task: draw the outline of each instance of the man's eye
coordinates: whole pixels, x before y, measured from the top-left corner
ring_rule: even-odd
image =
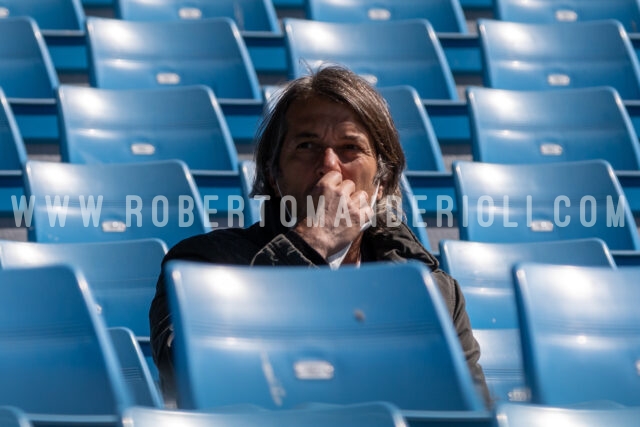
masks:
[[[301,150],[310,150],[314,148],[315,146],[316,145],[311,142],[300,142],[296,147],[296,149]]]

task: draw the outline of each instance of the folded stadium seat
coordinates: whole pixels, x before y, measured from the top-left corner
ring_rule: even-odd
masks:
[[[95,305],[86,282],[81,274],[65,266],[46,267],[0,271],[0,364],[2,375],[0,386],[0,401],[23,410],[34,424],[38,422],[47,425],[89,425],[94,424],[119,426],[121,411],[132,404],[106,327],[94,309]]]
[[[109,335],[121,369],[125,383],[135,404],[140,406],[160,408],[164,406],[158,389],[154,382],[147,363],[139,345],[131,330],[127,328],[118,327],[116,328],[109,328]]]
[[[615,269],[608,268],[520,264],[514,271],[526,384],[530,387],[532,404],[559,405],[581,404],[588,408],[588,402],[609,401],[628,406],[640,406],[640,332],[638,328],[640,317],[636,302],[640,300],[640,268],[630,267]]]
[[[126,410],[123,417],[127,426],[134,427],[152,427],[174,425],[185,427],[204,427],[208,426],[231,427],[249,427],[253,426],[270,427],[324,427],[328,426],[339,427],[407,427],[407,424],[397,407],[389,403],[381,402],[373,402],[364,404],[315,406],[279,411],[268,411],[254,406],[246,405],[212,413],[208,412],[166,410],[138,407],[133,407]]]
[[[446,32],[467,33],[467,27],[463,10],[458,0],[432,0],[428,1],[420,0],[348,0],[344,1],[328,0],[306,0],[306,15],[308,19],[319,21],[354,23],[358,22],[412,19],[420,18],[428,20],[436,32]]]
[[[289,77],[294,78],[304,75],[326,64],[340,64],[349,68],[379,87],[402,85],[410,85],[416,89],[421,99],[439,99],[456,100],[458,96],[452,74],[441,46],[431,25],[425,20],[409,20],[357,23],[334,23],[288,18],[283,21],[288,59]]]
[[[237,152],[223,114],[213,92],[207,86],[185,86],[132,90],[112,90],[66,85],[61,85],[58,91],[58,106],[61,134],[61,161],[80,164],[101,163],[118,163],[155,161],[176,158],[184,161],[192,169],[238,171]]]
[[[493,0],[495,19],[514,22],[539,23],[570,22],[594,20],[613,19],[620,21],[628,32],[638,32],[640,28],[640,5],[638,0],[586,0],[567,2],[560,2],[556,0]]]
[[[0,86],[0,174],[6,171],[11,171],[22,170],[23,166],[27,159],[26,149],[21,135],[10,106],[2,88]]]
[[[195,20],[204,18],[227,17],[233,19],[240,31],[263,31],[277,33],[280,29],[275,9],[271,0],[157,0],[150,2],[146,0],[115,0],[114,5],[116,17],[124,20],[143,21]]]
[[[89,17],[87,21],[90,81],[92,86],[107,89],[136,89],[201,84],[209,86],[218,98],[237,98],[258,101],[262,99],[257,77],[243,40],[234,22],[228,18],[217,18],[183,21],[155,22],[137,22],[114,19]]]
[[[84,11],[80,0],[2,0],[0,7],[0,14],[3,18],[21,16],[29,16],[35,20],[38,26],[42,31],[51,30],[75,30],[79,31],[84,29]]]
[[[531,242],[573,239],[594,237],[601,238],[611,250],[640,250],[640,239],[632,214],[621,187],[610,165],[602,160],[557,163],[507,165],[476,162],[455,162],[453,168],[460,239],[484,242]]]
[[[488,386],[495,401],[520,401],[529,399],[525,386],[519,337],[517,312],[512,275],[512,267],[521,262],[541,262],[553,264],[615,267],[613,258],[604,242],[598,238],[549,242],[503,243],[486,243],[448,240],[439,242],[441,267],[458,280],[466,300],[466,307],[475,336],[481,347],[480,363],[483,368]]]
[[[55,90],[58,85],[58,78],[41,33],[33,18],[23,17],[0,19],[0,85],[11,102],[31,103],[47,101],[52,103]]]
[[[640,170],[640,144],[626,109],[616,91],[609,87],[570,89],[551,91],[514,91],[474,87],[466,89],[471,127],[473,156],[476,161],[499,163],[543,163],[595,159],[607,160],[615,170]]]
[[[496,427],[545,427],[555,425],[590,427],[612,426],[623,427],[631,427],[636,426],[640,415],[640,408],[636,407],[630,408],[613,406],[609,408],[605,407],[599,408],[571,407],[558,407],[542,405],[504,403],[496,406]]]
[[[269,409],[290,409],[306,402],[345,404],[373,401],[389,401],[404,410],[481,411],[483,405],[473,383],[448,311],[427,267],[416,263],[394,264],[381,263],[364,264],[358,268],[344,267],[334,271],[328,268],[235,267],[176,261],[165,265],[165,274],[175,333],[173,342],[179,407],[206,410],[226,405],[253,404]]]
[[[210,227],[206,218],[199,192],[187,167],[182,161],[169,160],[160,162],[78,165],[54,162],[28,161],[25,168],[24,182],[26,199],[30,203],[33,217],[28,231],[29,241],[61,243],[126,240],[149,238],[160,238],[170,247],[185,238],[209,231]]]
[[[626,32],[619,22],[611,20],[568,23],[538,24],[518,23],[481,19],[478,24],[482,58],[484,85],[491,88],[518,90],[543,90],[600,86],[613,86],[623,99],[640,99],[639,69],[638,60]]]
[[[410,86],[380,87],[379,92],[387,101],[395,125],[398,131],[401,143],[407,162],[407,172],[416,171],[436,171],[445,172],[445,167],[443,157],[435,132],[420,98],[416,90]]]
[[[97,309],[102,315],[108,327],[125,327],[133,331],[143,347],[150,355],[149,342],[149,328],[148,311],[155,292],[155,287],[160,271],[160,266],[167,249],[164,243],[156,239],[145,239],[108,242],[70,243],[41,243],[0,240],[0,269],[19,268],[28,268],[60,264],[68,264],[82,272],[97,304]]]

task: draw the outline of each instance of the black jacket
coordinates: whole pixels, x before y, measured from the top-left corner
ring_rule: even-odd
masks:
[[[326,265],[326,261],[295,232],[282,226],[271,207],[266,207],[267,219],[264,225],[257,223],[246,229],[238,228],[222,229],[185,239],[172,248],[162,262],[178,259],[232,265],[283,265],[312,266]],[[470,322],[465,307],[465,301],[458,282],[439,268],[437,259],[425,249],[405,224],[399,227],[389,228],[380,226],[370,228],[364,232],[361,247],[361,262],[389,261],[402,262],[409,260],[419,260],[430,268],[450,313],[474,381],[488,404],[489,395],[482,370],[479,364],[480,348],[472,333]],[[153,358],[159,370],[165,398],[172,399],[175,393],[171,345],[173,334],[164,280],[162,274],[158,280],[156,292],[149,312]]]

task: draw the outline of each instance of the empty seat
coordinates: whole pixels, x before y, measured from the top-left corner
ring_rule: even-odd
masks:
[[[236,148],[219,105],[211,89],[205,86],[186,86],[150,89],[112,90],[63,85],[58,89],[58,109],[61,133],[61,157],[64,162],[87,164],[92,163],[113,163],[142,162],[172,159],[182,159],[192,169],[238,171],[238,162]]]
[[[24,182],[26,199],[30,204],[33,217],[28,230],[29,240],[39,242],[81,242],[127,240],[147,238],[160,238],[170,247],[184,238],[209,231],[208,221],[205,217],[201,198],[192,176],[185,164],[176,160],[123,164],[77,165],[55,162],[28,161],[25,168]]]
[[[428,235],[426,225],[416,201],[413,191],[409,182],[405,175],[403,174],[400,180],[400,186],[402,194],[402,205],[403,213],[405,217],[404,220],[419,241],[427,250],[431,250],[431,246]]]
[[[58,78],[40,30],[34,20],[28,17],[16,17],[14,18],[0,19],[0,84],[7,98],[40,99],[50,99],[54,98],[54,92],[58,85]]]
[[[256,73],[243,40],[234,22],[228,18],[215,18],[185,21],[151,22],[138,22],[92,17],[87,19],[90,82],[92,86],[107,89],[136,89],[184,85],[202,84],[211,87],[218,98],[236,98],[261,100],[261,94]]]
[[[475,161],[502,163],[539,163],[597,159],[607,160],[615,170],[638,170],[640,166],[640,144],[626,109],[616,91],[609,87],[570,89],[551,91],[514,91],[474,87],[467,89],[467,95],[472,134],[472,148]]]
[[[487,243],[447,240],[440,242],[440,253],[441,267],[458,280],[466,300],[466,307],[476,339],[482,348],[480,362],[483,368],[488,387],[495,401],[528,401],[528,394],[525,387],[519,336],[519,327],[512,275],[513,266],[521,262],[539,262],[570,265],[615,266],[612,256],[603,241],[599,239],[585,239],[548,242],[504,243]]]
[[[0,17],[4,18],[8,17],[25,16],[29,16],[34,19],[41,30],[84,30],[84,10],[80,0],[3,0],[0,6]]]
[[[16,407],[8,406],[0,406],[0,426],[5,427],[33,427],[27,416],[22,410]]]
[[[484,407],[475,389],[448,311],[428,269],[417,263],[395,264],[364,264],[360,268],[344,267],[334,271],[328,268],[234,267],[174,261],[165,265],[165,274],[175,333],[173,344],[179,403],[183,408],[208,409],[220,406],[247,403],[274,409],[289,409],[306,402],[345,404],[378,400],[393,402],[402,409],[480,410]]]
[[[509,427],[513,426],[524,427],[544,427],[555,425],[590,427],[613,426],[620,427],[635,427],[640,416],[640,408],[636,407],[632,408],[617,407],[607,408],[600,408],[578,407],[572,408],[525,404],[499,404],[496,408],[496,427]]]
[[[640,5],[637,0],[591,0],[569,1],[545,0],[493,0],[495,19],[514,22],[543,23],[584,21],[593,20],[614,19],[620,21],[628,32],[638,32],[640,28]]]
[[[116,17],[127,20],[143,21],[195,20],[204,18],[225,17],[233,19],[240,31],[258,31],[279,32],[280,28],[274,6],[271,0],[159,0],[152,1],[138,0],[115,0],[114,4]]]
[[[48,267],[0,271],[0,371],[2,375],[0,386],[0,400],[3,404],[15,406],[25,411],[33,422],[82,425],[98,422],[102,425],[120,425],[120,412],[132,403],[122,377],[117,359],[104,324],[94,309],[95,305],[83,276],[64,266]]]
[[[320,21],[353,23],[358,22],[398,20],[419,18],[428,20],[436,32],[452,32],[467,33],[467,26],[462,8],[458,0],[404,0],[400,1],[388,0],[306,0],[306,10],[308,19]]]
[[[380,87],[380,93],[386,100],[395,125],[397,129],[406,159],[408,171],[446,171],[441,150],[434,130],[421,100],[416,90],[410,86]]]
[[[530,24],[481,19],[477,22],[481,45],[485,86],[502,89],[521,90],[544,90],[598,86],[613,86],[623,99],[640,99],[639,67],[637,58],[626,32],[620,23],[612,20],[579,22],[568,24]]]
[[[640,268],[630,267],[617,269],[590,267],[558,266],[525,264],[519,266],[514,273],[516,284],[516,299],[518,306],[525,375],[526,381],[531,390],[532,402],[547,405],[564,405],[596,401],[611,401],[623,405],[640,406],[640,378],[638,374],[640,347],[640,312],[637,308],[637,302],[640,298]]]
[[[5,170],[21,170],[27,159],[26,149],[21,135],[10,106],[2,88],[0,86],[0,171]]]
[[[561,240],[595,237],[600,238],[613,250],[640,248],[640,239],[632,214],[621,187],[610,165],[601,160],[558,163],[505,165],[479,162],[454,162],[453,173],[460,229],[460,239],[484,242],[527,242]]]
[[[431,25],[425,20],[410,20],[357,23],[331,23],[289,18],[283,21],[288,55],[289,77],[293,78],[305,75],[326,63],[343,65],[380,87],[402,85],[414,86],[422,99],[457,99],[455,83],[441,46]]]

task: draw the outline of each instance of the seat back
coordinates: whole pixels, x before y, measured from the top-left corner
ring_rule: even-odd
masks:
[[[463,11],[459,0],[404,0],[400,2],[391,0],[349,0],[345,1],[325,0],[306,0],[306,15],[309,19],[317,21],[354,23],[358,22],[398,20],[419,18],[428,20],[436,32],[450,32],[467,33],[467,27]]]
[[[58,78],[42,35],[38,26],[31,17],[22,17],[0,19],[0,58],[0,85],[8,98],[44,98],[49,99],[54,97],[54,92],[58,85]]]
[[[205,219],[201,196],[185,163],[175,160],[159,162],[81,165],[52,162],[27,161],[24,178],[25,195],[30,204],[33,217],[28,232],[30,241],[59,243],[125,240],[152,238],[161,239],[170,247],[182,239],[209,231],[208,218]]]
[[[0,170],[21,170],[27,159],[27,155],[25,146],[19,129],[10,106],[2,88],[0,86]]]
[[[332,23],[288,18],[283,21],[288,55],[289,77],[294,78],[307,74],[325,64],[342,64],[379,87],[402,85],[409,85],[415,88],[421,98],[448,99],[457,99],[456,87],[445,56],[431,25],[425,20],[411,20],[357,23]]]
[[[261,96],[257,76],[242,38],[235,23],[228,18],[217,18],[183,21],[153,22],[138,22],[90,17],[87,21],[89,60],[89,78],[92,86],[107,89],[136,89],[183,85],[203,84],[210,87],[218,98],[238,98],[260,100]]]
[[[595,0],[566,2],[559,2],[555,0],[530,0],[526,1],[516,0],[493,0],[495,19],[514,22],[537,23],[559,23],[594,20],[613,19],[620,21],[628,32],[638,32],[640,28],[640,5],[637,0]]]
[[[458,206],[458,223],[460,227],[460,239],[484,242],[525,242],[563,240],[594,237],[601,238],[611,250],[640,248],[640,240],[632,214],[621,187],[609,164],[600,160],[559,163],[505,165],[477,162],[454,162],[453,175]]]
[[[640,377],[637,372],[640,365],[640,312],[637,308],[637,302],[640,298],[640,268],[630,267],[617,269],[590,267],[560,266],[521,264],[514,272],[526,382],[531,390],[532,402],[547,405],[564,405],[590,401],[610,401],[629,406],[640,406]]]
[[[433,127],[420,98],[416,90],[409,86],[397,86],[380,88],[381,95],[387,100],[388,106],[399,135],[401,144],[406,158],[408,171],[416,170],[445,171],[443,156]]]
[[[0,6],[0,14],[4,18],[18,16],[29,16],[34,19],[38,26],[42,30],[84,30],[84,22],[85,18],[83,6],[80,0],[3,0]]]
[[[545,90],[599,86],[613,86],[623,99],[640,99],[639,67],[638,61],[627,34],[620,23],[612,20],[579,22],[568,24],[530,24],[481,19],[478,24],[483,62],[484,85],[492,88],[516,90]]]
[[[424,221],[416,200],[413,191],[409,182],[404,173],[401,177],[400,184],[402,195],[402,207],[405,217],[405,221],[418,240],[427,250],[431,250],[431,246],[427,230],[427,226]]]
[[[226,17],[233,19],[240,31],[258,31],[279,32],[280,30],[275,9],[272,0],[160,0],[152,2],[141,0],[115,0],[114,5],[116,17],[126,20],[139,21],[161,21],[184,20],[195,20],[205,18]]]
[[[640,144],[626,109],[616,91],[608,87],[571,89],[552,91],[511,91],[476,87],[467,89],[467,95],[472,134],[472,148],[475,161],[502,163],[541,163],[596,159],[607,160],[615,170],[638,170],[640,166]]]
[[[113,163],[142,162],[175,159],[183,160],[191,169],[238,171],[238,162],[236,148],[219,105],[211,89],[205,86],[187,86],[134,90],[109,90],[67,85],[62,85],[58,91],[58,114],[61,132],[61,157],[64,162],[87,164],[92,163]]]
[[[379,400],[392,402],[403,409],[480,410],[483,406],[475,389],[448,311],[427,268],[416,263],[398,264],[364,264],[360,268],[343,267],[335,271],[328,268],[233,267],[178,261],[166,264],[165,274],[175,333],[174,345],[179,406],[191,409],[208,409],[220,406],[247,403],[275,409],[287,409],[306,402],[345,404]]]
[[[496,407],[496,417],[497,427],[517,426],[522,427],[543,427],[551,425],[579,425],[583,427],[595,427],[606,426],[629,427],[635,426],[640,418],[640,408],[636,407],[632,408],[615,407],[611,408],[593,408],[585,407],[567,408],[543,405],[528,405],[504,403]]]
[[[30,414],[30,418],[41,416],[89,417],[95,421],[101,421],[106,424],[116,424],[123,409],[131,404],[120,370],[119,365],[104,324],[94,309],[95,305],[86,282],[81,274],[65,266],[48,267],[0,271],[0,341],[0,365],[2,373],[2,381],[0,385],[0,400],[5,404],[18,407]],[[64,423],[64,419],[58,417],[58,422]]]
[[[32,424],[26,414],[20,409],[16,407],[10,406],[0,406],[0,426],[5,427],[32,427]]]
[[[29,268],[67,263],[82,272],[87,281],[97,305],[98,310],[104,318],[107,326],[112,327],[122,326],[130,329],[139,337],[149,337],[148,309],[155,293],[155,287],[160,271],[161,262],[167,250],[166,244],[156,239],[107,242],[73,243],[41,243],[10,241],[0,241],[0,269],[19,268]]]

